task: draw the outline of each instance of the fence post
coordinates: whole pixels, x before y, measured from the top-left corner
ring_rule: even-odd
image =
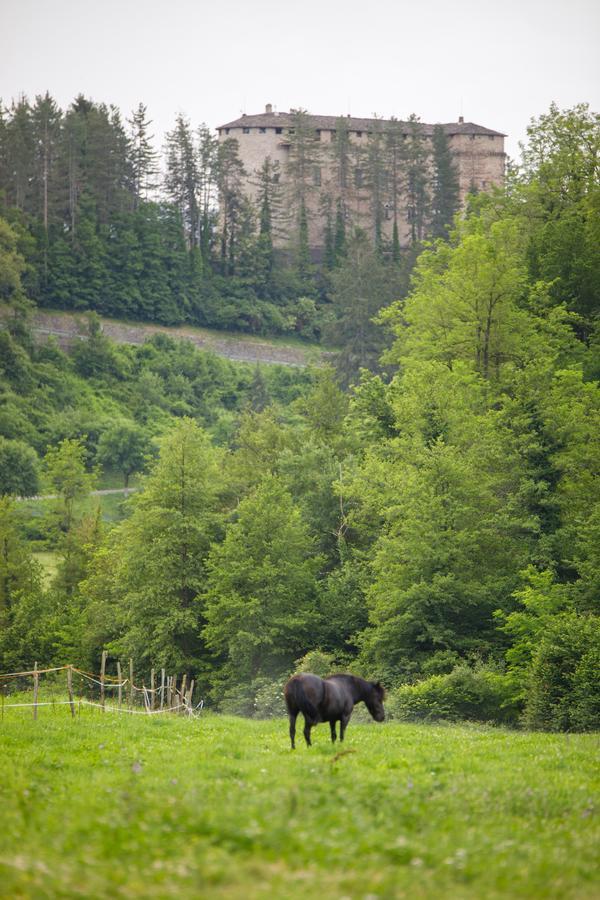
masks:
[[[75,711],[73,691],[72,680],[72,667],[70,664],[67,668],[67,687],[69,700],[70,710],[73,718],[75,716]]]
[[[39,681],[39,676],[37,671],[38,667],[37,660],[34,664],[34,682],[33,713],[33,717],[35,721],[37,718],[37,705],[38,701]]]
[[[150,684],[151,694],[150,692],[151,709],[154,710],[155,706],[155,671],[152,667],[150,678]]]
[[[134,692],[133,683],[133,661],[131,657],[129,660],[129,680],[130,684],[129,693],[129,704],[130,708],[133,708],[133,690]]]
[[[184,674],[182,680],[180,691],[181,702],[185,705],[186,691],[187,678],[187,674]]]
[[[191,716],[193,713],[193,695],[195,683],[195,679],[192,679],[188,693],[188,711]]]
[[[164,701],[165,679],[165,669],[161,667],[161,676],[160,699],[160,710],[162,710],[164,705]]]
[[[120,661],[117,661],[117,666],[118,688],[118,707],[120,711],[122,704],[122,674]]]
[[[103,649],[101,658],[100,687],[100,701],[103,711],[105,711],[105,671],[106,665],[107,651]]]

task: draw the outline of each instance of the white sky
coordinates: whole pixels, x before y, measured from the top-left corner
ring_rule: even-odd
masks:
[[[74,0],[0,0],[0,96],[6,104],[23,93],[31,97],[48,89],[63,108],[80,92],[95,100],[116,104],[127,116],[141,99],[147,106],[159,144],[180,110],[196,125],[203,121],[213,128],[240,115],[259,113],[268,101],[281,111],[301,106],[316,114],[393,115],[404,119],[413,111],[425,122],[454,121],[459,117],[508,133],[508,153],[515,158],[530,118],[546,111],[553,99],[563,108],[585,100],[597,111],[600,107],[600,0],[307,0]]]

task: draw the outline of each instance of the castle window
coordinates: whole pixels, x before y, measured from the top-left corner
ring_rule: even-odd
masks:
[[[362,169],[357,167],[354,171],[354,184],[356,188],[362,187],[363,183],[363,174]]]
[[[262,134],[266,133],[267,130],[266,127],[260,127],[259,129],[259,133],[263,133]]]
[[[281,173],[277,172],[273,174],[272,179],[272,183],[275,184],[279,184],[280,180],[280,174]]]
[[[319,141],[321,140],[321,131],[322,130],[318,129],[316,131],[316,140]]]
[[[228,128],[225,129],[225,133],[227,136],[230,132],[230,129]]]
[[[284,129],[280,127],[276,127],[275,130],[276,134],[282,134],[283,130]]]
[[[321,184],[321,171],[320,167],[314,167],[313,172],[313,182],[315,186],[320,186]]]
[[[358,138],[362,137],[363,132],[361,131],[357,131],[356,134]]]
[[[244,127],[243,129],[243,133],[245,134],[249,134],[250,132],[250,128],[248,127]]]

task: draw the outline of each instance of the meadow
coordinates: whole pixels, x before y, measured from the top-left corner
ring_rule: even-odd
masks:
[[[86,707],[72,720],[66,707],[42,707],[35,723],[29,710],[5,709],[0,726],[1,777],[0,896],[4,898],[86,897],[345,898],[594,898],[599,896],[599,736],[595,734],[560,735],[516,732],[487,727],[350,724],[345,745],[332,747],[326,726],[316,728],[314,748],[290,751],[285,720],[246,720],[203,713],[199,718],[120,716]]]

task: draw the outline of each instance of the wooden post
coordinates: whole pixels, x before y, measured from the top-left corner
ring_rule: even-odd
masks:
[[[101,660],[100,685],[100,703],[104,712],[105,705],[105,671],[106,665],[107,651],[103,649]]]
[[[184,674],[182,680],[180,691],[180,702],[185,705],[186,692],[187,678],[187,674]]]
[[[174,676],[168,676],[167,687],[167,707],[170,709],[172,706],[172,699],[174,687],[173,683],[174,681]]]
[[[160,708],[162,711],[164,704],[165,679],[165,669],[161,667],[161,676],[160,699]]]
[[[150,678],[150,687],[151,691],[150,693],[151,709],[154,710],[155,706],[155,671],[152,667]]]
[[[129,705],[131,709],[133,706],[133,695],[134,691],[133,684],[133,671],[134,673],[133,665],[133,661],[130,657],[129,662],[129,680],[130,684],[129,693]]]
[[[34,665],[34,690],[33,717],[35,721],[37,718],[37,705],[38,701],[39,681],[39,676],[37,671],[38,667],[37,660]]]
[[[117,661],[117,667],[118,689],[118,707],[120,711],[122,704],[122,673],[120,661]]]
[[[72,667],[70,664],[67,669],[67,686],[68,694],[70,709],[72,717],[75,717],[75,710],[73,690],[72,679]]]
[[[187,701],[188,709],[190,716],[193,712],[193,695],[195,683],[195,679],[192,679],[190,684],[190,688],[189,688]]]

